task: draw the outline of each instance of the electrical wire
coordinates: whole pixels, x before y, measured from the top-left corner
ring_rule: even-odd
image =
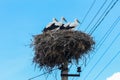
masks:
[[[104,42],[107,38],[108,37],[109,37],[111,32],[113,31],[115,27],[118,23],[120,20],[119,21],[120,17],[120,15],[114,22],[111,26],[107,31],[103,37],[102,37],[100,41],[96,46],[97,50],[95,51],[98,51]],[[98,52],[94,53],[91,57],[91,58],[87,63],[88,66],[91,60],[92,58],[93,60],[93,58],[96,54]],[[83,68],[82,72],[84,70]]]
[[[106,9],[105,11],[107,10],[107,8],[109,8],[110,7],[110,9],[108,9],[108,11],[106,13],[104,12],[103,14],[105,13],[105,15],[103,16],[103,18],[102,18],[102,14],[100,18],[102,18],[102,19],[99,19],[100,20],[98,24],[96,23],[93,28],[90,30],[89,34],[92,35],[94,32],[96,30],[103,20],[105,19],[105,18],[115,5],[118,2],[118,0],[115,1],[114,3],[112,4],[112,1]],[[113,5],[110,7],[111,4]],[[113,0],[112,0],[113,1]]]
[[[120,32],[113,40],[109,46],[108,47],[103,53],[93,66],[85,77],[85,79],[83,80],[87,80],[86,79],[95,67],[100,61],[110,48],[120,35]]]
[[[120,20],[120,15],[114,22],[112,25],[105,34],[101,39],[97,45],[96,44],[97,49],[99,49],[107,38],[114,29],[117,24],[118,24]]]
[[[93,80],[97,80],[97,79],[103,72],[112,62],[120,53],[120,51],[116,53],[116,54],[108,63],[97,75]]]
[[[85,29],[84,31],[86,31],[90,26],[97,16],[102,9],[105,5],[107,1],[107,0],[104,1],[104,2],[98,11],[93,18]]]
[[[49,72],[45,72],[41,74],[34,77],[27,79],[30,80],[31,80],[41,76],[46,74],[50,72],[48,71]],[[52,70],[50,71],[53,71],[58,69],[60,68],[56,68]]]
[[[95,25],[93,27],[89,32],[90,33],[96,26],[100,21],[103,16],[107,11],[112,4],[114,0],[112,0],[109,4],[105,10],[99,18]]]
[[[89,13],[93,7],[95,3],[97,0],[94,0],[90,7],[89,8],[82,21],[81,24],[82,25]],[[79,25],[78,29],[78,31],[80,27]]]

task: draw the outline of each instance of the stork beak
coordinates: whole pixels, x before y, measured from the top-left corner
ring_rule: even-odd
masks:
[[[80,24],[82,23],[78,20],[76,21]]]
[[[57,21],[58,23],[58,21],[55,17],[55,21]]]
[[[64,21],[67,22],[67,21],[64,17]]]
[[[67,21],[63,16],[62,18],[66,23]]]
[[[55,18],[53,18],[53,21],[57,21],[57,22],[59,21]]]

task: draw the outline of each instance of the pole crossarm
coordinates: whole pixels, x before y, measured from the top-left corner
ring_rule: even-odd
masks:
[[[79,74],[61,74],[61,76],[65,76],[74,77],[79,77],[80,76],[80,72]]]

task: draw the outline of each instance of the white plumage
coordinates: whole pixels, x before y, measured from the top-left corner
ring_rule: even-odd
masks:
[[[55,23],[55,25],[60,27],[61,26],[62,26],[64,22],[67,22],[65,18],[63,17],[62,16],[60,21]]]
[[[58,22],[59,21],[55,18],[53,18],[53,21],[48,24],[43,30],[43,32],[50,31],[50,30],[55,31],[60,29],[61,30],[69,30],[73,29],[79,25],[80,23],[78,19],[74,19],[74,22],[71,23],[69,22],[65,24],[65,22],[67,22],[65,18],[63,17],[60,18],[62,19]]]
[[[75,28],[75,27],[79,25],[79,23],[80,23],[78,19],[74,19],[74,22],[70,23],[69,21],[67,24],[64,24],[64,27],[61,29],[65,29],[69,30],[70,28],[70,30]]]
[[[64,22],[67,22],[65,18],[63,17],[61,17],[61,20],[59,22],[55,23],[55,26],[59,26],[54,30],[59,30],[60,28],[64,26]]]
[[[70,26],[71,27],[75,27],[79,25],[80,23],[78,19],[75,19],[74,22],[70,23],[69,27]]]
[[[57,23],[59,21],[55,18],[52,19],[53,21],[49,23],[46,27],[47,28],[52,26],[52,25]]]
[[[69,22],[65,24],[64,25],[65,28],[69,26],[71,23]]]
[[[45,32],[51,30],[53,30],[56,26],[54,25],[58,22],[56,18],[53,18],[53,21],[48,24],[43,30],[43,32]]]

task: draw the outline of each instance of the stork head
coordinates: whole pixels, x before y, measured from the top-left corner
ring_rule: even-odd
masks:
[[[63,17],[61,17],[61,20],[67,22],[67,20]]]
[[[80,24],[82,23],[80,22],[76,17],[74,21]]]
[[[52,19],[52,20],[57,22],[59,21],[55,18]]]

